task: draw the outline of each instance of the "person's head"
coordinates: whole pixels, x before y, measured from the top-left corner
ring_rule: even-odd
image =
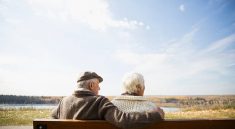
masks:
[[[87,72],[82,72],[79,76],[78,80],[77,81],[77,87],[80,88],[84,88],[89,90],[95,94],[98,95],[100,89],[99,84],[100,83],[103,81],[103,78],[94,72],[93,72],[85,71]]]
[[[139,96],[143,96],[144,94],[145,86],[144,81],[144,77],[139,73],[129,73],[125,75],[123,79],[123,89],[124,93],[133,94],[135,94]]]

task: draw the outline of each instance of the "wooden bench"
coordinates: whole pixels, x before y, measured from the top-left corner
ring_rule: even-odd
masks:
[[[144,128],[147,129],[235,129],[235,119],[212,119],[214,120],[208,119],[203,119],[187,120],[183,119],[185,120],[166,120],[159,122],[157,122],[146,127]],[[36,129],[120,129],[105,121],[101,120],[71,120],[51,119],[35,119],[33,122],[33,128]]]

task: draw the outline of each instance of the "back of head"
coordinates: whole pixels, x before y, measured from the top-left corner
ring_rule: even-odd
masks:
[[[96,82],[97,79],[100,83],[101,82],[103,81],[103,78],[96,73],[94,72],[87,71],[80,73],[80,74],[77,81],[77,87],[80,88],[84,88],[89,89],[88,87],[91,81],[92,82]]]
[[[140,89],[144,90],[145,86],[144,83],[144,79],[143,75],[142,75],[139,73],[128,73],[124,75],[123,80],[123,89],[124,93],[128,93],[131,94],[136,93],[134,94],[138,93],[138,89]]]

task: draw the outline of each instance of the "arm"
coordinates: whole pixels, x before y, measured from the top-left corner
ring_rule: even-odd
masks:
[[[161,121],[163,120],[158,110],[155,111],[150,113],[144,112],[146,113],[126,113],[121,111],[115,106],[107,99],[103,99],[101,102],[99,110],[100,108],[101,112],[101,115],[104,115],[104,119],[109,122],[117,126],[117,127],[124,128],[138,128],[143,127],[157,121]]]
[[[157,112],[147,113],[125,113],[120,111],[116,108],[117,109],[112,109],[108,111],[105,117],[106,120],[115,125],[118,127],[123,128],[140,128],[148,125],[154,122],[158,121],[162,121],[162,119],[159,113]]]
[[[51,114],[51,118],[54,119],[59,119],[57,111],[58,112],[58,110],[57,109],[59,108],[56,108],[54,109],[53,110]]]
[[[63,100],[61,100],[56,108],[54,109],[53,110],[51,114],[51,118],[54,119],[59,119],[60,117],[60,105],[62,101]]]

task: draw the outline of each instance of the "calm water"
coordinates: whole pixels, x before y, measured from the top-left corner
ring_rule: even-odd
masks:
[[[164,111],[165,112],[176,112],[181,111],[180,108],[172,107],[161,107]]]
[[[56,107],[56,105],[48,104],[0,104],[0,108],[5,109],[14,109],[27,108],[42,109],[52,109]]]
[[[0,104],[0,108],[3,109],[14,109],[27,108],[42,109],[52,109],[56,107],[56,105],[48,104]],[[166,112],[175,112],[180,111],[180,108],[170,107],[160,107]]]

